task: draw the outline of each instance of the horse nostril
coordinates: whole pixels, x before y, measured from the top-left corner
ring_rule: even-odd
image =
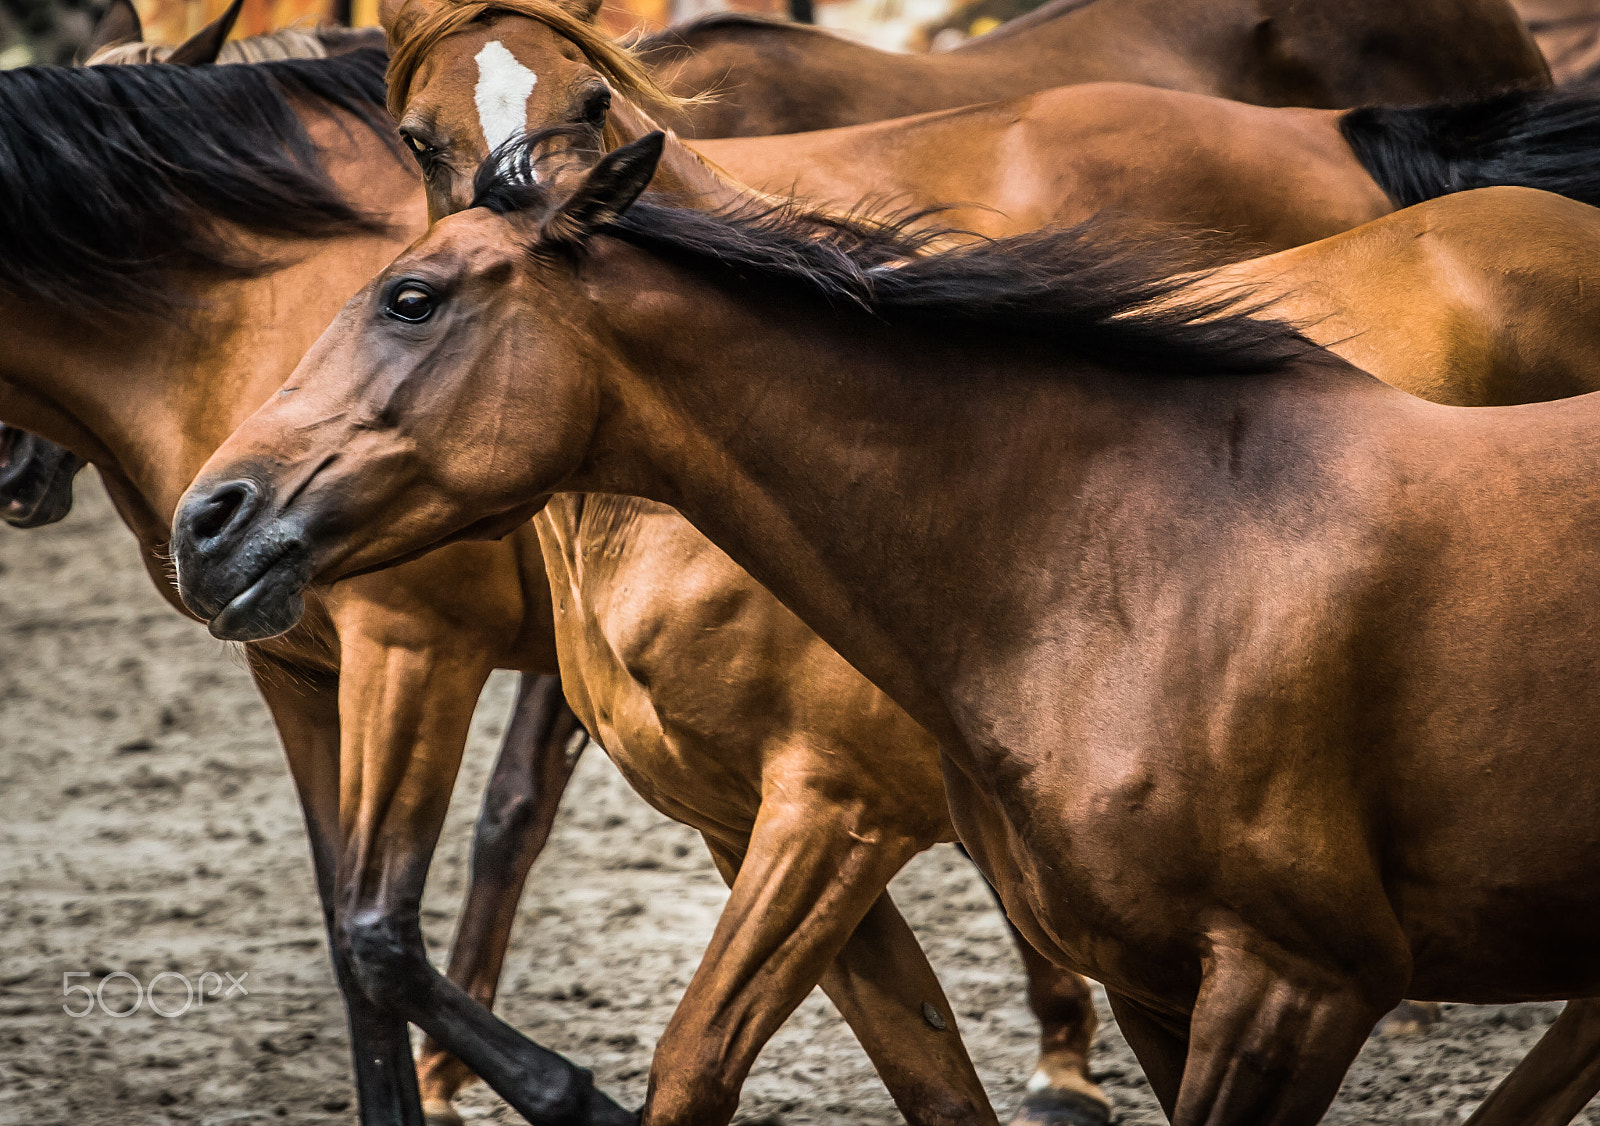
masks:
[[[259,489],[249,481],[234,481],[220,486],[190,510],[190,528],[198,542],[213,544],[226,533],[249,520],[259,505]]]

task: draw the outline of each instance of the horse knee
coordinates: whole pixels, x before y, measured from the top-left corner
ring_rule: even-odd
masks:
[[[418,919],[401,917],[376,909],[363,909],[339,920],[337,927],[339,952],[356,984],[371,1003],[385,1010],[403,1009],[417,984],[418,972],[427,968]]]
[[[517,867],[517,859],[538,815],[540,805],[530,794],[519,792],[514,794],[498,795],[498,800],[485,802],[474,832],[472,855],[473,872],[480,874],[494,874]]]

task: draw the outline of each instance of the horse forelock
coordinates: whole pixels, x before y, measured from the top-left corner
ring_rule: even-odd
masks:
[[[650,109],[674,109],[687,103],[659,86],[639,59],[633,53],[592,24],[576,16],[551,0],[443,0],[412,20],[399,42],[392,42],[388,74],[388,107],[395,119],[402,118],[414,78],[424,59],[446,38],[474,24],[500,14],[521,16],[537,21],[578,47],[587,61],[617,93]]]

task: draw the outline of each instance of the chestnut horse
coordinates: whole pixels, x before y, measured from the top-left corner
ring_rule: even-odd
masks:
[[[366,572],[450,541],[499,535],[541,510],[555,491],[615,492],[672,504],[938,737],[951,809],[964,840],[1030,941],[1062,965],[1101,979],[1163,1105],[1177,1126],[1303,1126],[1318,1121],[1373,1023],[1403,995],[1487,1002],[1600,994],[1592,809],[1600,791],[1592,685],[1600,660],[1591,619],[1600,564],[1600,399],[1467,410],[1417,400],[1318,350],[1285,326],[1174,298],[1139,248],[1109,252],[1079,230],[1052,232],[929,255],[890,228],[767,208],[740,216],[635,202],[653,174],[662,139],[653,135],[607,155],[569,191],[534,180],[524,160],[487,165],[477,208],[444,220],[348,304],[282,390],[217,451],[180,503],[171,539],[184,601],[227,633],[257,637],[293,623],[306,581]]]
[[[693,160],[696,152],[747,185],[846,208],[867,197],[956,203],[945,223],[989,236],[1113,212],[1137,227],[1170,226],[1226,232],[1232,239],[1208,249],[1210,256],[1248,257],[1321,239],[1433,195],[1493,183],[1539,187],[1600,204],[1600,97],[1582,92],[1514,91],[1465,103],[1342,111],[1270,108],[1130,84],[1102,83],[1051,90],[1010,101],[797,136],[735,138],[670,149],[658,187],[698,193],[711,206],[724,197]],[[467,206],[474,172],[492,146],[524,130],[570,124],[594,145],[637,139],[674,105],[635,60],[570,8],[545,0],[387,0],[380,10],[391,39],[390,107],[423,168],[432,218]],[[479,91],[501,88],[514,92],[488,120],[479,112]]]
[[[494,1025],[475,1033],[473,1008],[409,964],[395,968],[372,937],[388,927],[415,934],[415,900],[461,754],[466,724],[488,668],[554,669],[542,560],[530,528],[503,544],[478,546],[326,591],[312,625],[249,656],[274,711],[305,799],[352,1026],[366,1121],[406,1112],[405,1089],[388,1060],[367,1058],[399,991],[414,989],[403,1012],[480,1067],[486,1050],[461,1041],[476,1034],[505,1061],[487,1076],[536,1120],[559,1121],[567,1111],[538,1102],[540,1084],[559,1086],[561,1061],[534,1059],[527,1077],[506,1074],[526,1050]],[[725,813],[712,822],[727,856],[729,827],[757,820],[744,795],[784,782],[797,791],[761,802],[763,824],[789,823],[782,840],[791,854],[833,863],[806,881],[793,866],[772,876],[785,909],[817,920],[780,915],[770,895],[752,920],[757,950],[708,955],[706,975],[738,986],[755,1037],[738,1046],[746,1059],[823,972],[913,1121],[993,1120],[934,976],[882,887],[916,848],[952,837],[931,750],[919,730],[755,587],[763,597],[742,616],[774,655],[740,681],[696,682],[659,698],[724,725],[696,730],[701,767],[681,804]],[[0,373],[5,413],[90,451],[165,590],[164,527],[177,493],[213,444],[271,392],[358,278],[376,271],[417,227],[408,205],[416,184],[368,134],[346,142],[340,121],[312,130],[339,186],[382,201],[398,229],[389,235],[348,215],[349,237],[334,226],[292,238],[306,213],[289,208],[284,231],[250,208],[229,219],[272,232],[271,260],[293,264],[244,277],[139,276],[130,300],[217,309],[216,319],[82,322],[74,306],[117,299],[109,279],[76,277],[90,265],[49,252],[60,227],[25,214],[17,241],[38,254],[13,265],[18,351]],[[569,765],[563,747],[577,726],[550,676],[528,681],[486,800],[474,854],[473,886],[452,956],[452,978],[490,1001],[522,881],[544,838]],[[1085,1068],[1095,1020],[1085,984],[1022,949],[1043,1038],[1038,1088],[1028,1095],[1034,1121],[1103,1122],[1107,1111]],[[903,747],[908,763],[889,785],[862,778],[844,747],[878,740]],[[444,1119],[463,1072],[434,1046],[425,1077],[435,1118]],[[132,205],[114,216],[134,251],[177,234]],[[318,725],[335,719],[344,765],[312,757],[330,750]],[[229,111],[240,98],[215,77],[199,91]],[[161,91],[183,109],[187,82],[164,70]],[[216,220],[182,197],[159,202],[191,220]],[[55,73],[54,98],[70,109],[77,81]],[[318,79],[319,67],[266,71],[276,81]],[[327,187],[303,176],[288,182],[328,206]],[[103,196],[139,200],[129,170]],[[356,93],[375,93],[371,58],[354,74]],[[222,270],[234,248],[195,243]],[[327,788],[343,773],[343,824]],[[139,81],[110,82],[114,97],[134,99]],[[760,935],[799,932],[767,955]],[[294,143],[293,118],[283,118],[275,143]],[[248,132],[234,141],[236,159],[252,151]],[[867,918],[851,936],[850,902]],[[272,87],[243,91],[273,106]],[[817,958],[843,943],[831,970]],[[274,309],[266,322],[237,309]],[[777,699],[793,701],[783,716],[770,710]],[[122,143],[152,143],[136,131]],[[97,237],[115,251],[109,228]]]
[[[816,28],[737,14],[716,14],[642,39],[636,48],[662,86],[677,96],[716,94],[666,121],[685,136],[698,138],[792,133],[848,125],[1018,96],[1056,86],[1103,81],[1127,81],[1266,105],[1328,107],[1457,99],[1512,86],[1547,86],[1550,74],[1538,49],[1506,0],[1343,0],[1336,4],[1279,0],[1057,0],[945,53],[901,54],[877,50]]]
[[[1600,289],[1588,282],[1600,266],[1600,210],[1544,191],[1502,187],[1459,193],[1423,203],[1323,241],[1208,272],[1184,292],[1190,296],[1238,293],[1266,313],[1299,325],[1308,336],[1369,373],[1422,398],[1461,406],[1507,405],[1564,398],[1600,390]]]

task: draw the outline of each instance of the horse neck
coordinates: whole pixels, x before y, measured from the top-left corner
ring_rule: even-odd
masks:
[[[686,145],[670,131],[652,183],[652,189],[686,198],[695,206],[714,209],[737,202],[753,193],[733,176]],[[621,97],[614,100],[605,128],[604,143],[608,150],[638,139],[661,128],[648,113]]]
[[[424,203],[413,175],[363,126],[320,111],[308,116],[307,130],[322,149],[327,173],[350,197],[394,223],[394,232],[321,239],[262,239],[241,231],[233,239],[277,265],[260,276],[242,279],[188,278],[179,284],[184,304],[172,317],[137,318],[119,323],[96,317],[70,317],[22,299],[7,304],[5,318],[9,346],[0,360],[0,407],[6,420],[78,451],[117,483],[118,506],[141,540],[163,542],[179,496],[215,448],[280,385],[345,300],[390,261],[425,225]]]
[[[20,302],[8,306],[7,355],[0,359],[0,378],[11,391],[1,398],[7,420],[75,450],[122,483],[120,507],[130,513],[143,509],[133,529],[144,539],[165,526],[183,488],[215,446],[262,401],[289,372],[266,339],[259,340],[261,355],[252,357],[224,318],[249,316],[253,298],[268,302],[285,300],[275,286],[257,281],[203,287],[194,307],[179,310],[175,317],[125,325],[65,318]]]
[[[1013,616],[1005,586],[980,560],[1015,552],[1018,558],[1038,558],[1037,530],[1070,520],[1065,510],[1092,468],[1087,451],[1158,450],[1196,432],[1175,416],[1162,421],[1147,394],[1086,368],[1080,374],[1039,348],[984,347],[887,329],[864,318],[834,316],[818,308],[773,308],[652,261],[670,280],[621,269],[614,277],[618,310],[601,328],[619,349],[601,401],[611,405],[594,445],[595,460],[562,487],[642,496],[671,505],[936,734],[952,732],[933,673],[960,660],[964,631],[953,606]],[[1016,466],[1043,466],[1039,477],[1005,481],[1007,509],[996,509],[994,452],[1001,449]],[[918,635],[923,624],[947,623],[936,638]],[[648,308],[630,301],[625,294],[651,294]]]

